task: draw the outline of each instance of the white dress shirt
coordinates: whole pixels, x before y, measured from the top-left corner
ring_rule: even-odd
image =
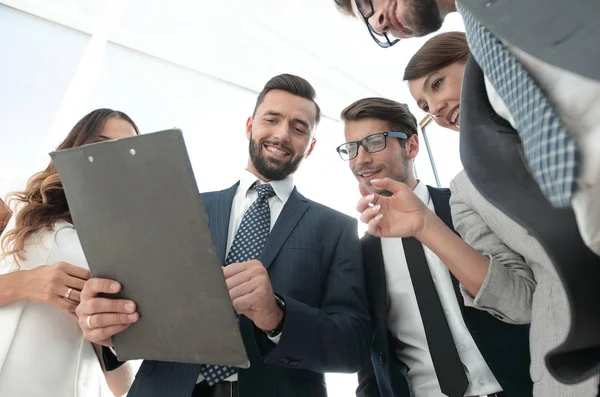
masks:
[[[257,190],[250,189],[255,182],[264,183],[260,179],[250,172],[245,170],[241,178],[232,203],[228,232],[227,249],[227,255],[230,249],[237,231],[245,213],[250,206],[258,197]],[[294,188],[293,178],[291,177],[282,180],[269,182],[273,188],[275,195],[268,200],[270,209],[270,230],[274,226],[284,206],[291,194]]]
[[[600,196],[600,124],[597,119],[600,112],[600,82],[589,79],[546,63],[505,42],[511,53],[522,63],[546,94],[566,128],[576,141],[581,153],[580,173],[578,183],[578,189],[572,200],[572,206],[576,216],[578,226],[584,242],[596,253],[600,255],[600,200],[596,199]],[[489,99],[493,109],[515,127],[515,122],[509,110],[495,90],[490,82],[486,78],[486,87]]]
[[[437,378],[429,350],[424,329],[409,272],[401,238],[381,238],[389,303],[388,328],[398,342],[397,357],[407,365],[415,397],[443,397]],[[484,395],[500,392],[502,389],[484,360],[463,320],[449,271],[440,259],[424,245],[425,256],[461,360],[464,366],[469,383],[465,396]],[[431,210],[435,210],[426,185],[420,181],[413,191]]]
[[[235,235],[242,221],[244,215],[252,203],[258,198],[258,192],[250,187],[258,180],[260,184],[265,183],[249,171],[245,170],[241,177],[232,203],[229,224],[226,253],[226,258],[233,243]],[[285,204],[289,198],[294,188],[294,182],[292,176],[283,180],[267,182],[273,187],[275,195],[268,200],[270,211],[270,231],[273,228]],[[225,379],[225,381],[237,381],[237,373]],[[277,336],[269,339],[276,344],[280,341],[281,334]],[[196,383],[200,383],[204,378],[201,373]]]

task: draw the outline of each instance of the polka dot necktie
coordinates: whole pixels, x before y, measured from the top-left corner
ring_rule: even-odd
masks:
[[[247,210],[236,233],[231,247],[225,262],[225,266],[234,263],[239,263],[244,262],[258,258],[262,252],[270,230],[270,210],[268,202],[269,198],[276,194],[270,184],[260,184],[258,181],[251,187],[258,192],[258,197]],[[203,364],[200,370],[208,385],[212,386],[238,372],[236,367]]]

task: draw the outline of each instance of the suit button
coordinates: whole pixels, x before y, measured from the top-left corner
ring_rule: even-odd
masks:
[[[386,363],[386,357],[384,353],[382,351],[379,355],[380,362],[382,365]]]

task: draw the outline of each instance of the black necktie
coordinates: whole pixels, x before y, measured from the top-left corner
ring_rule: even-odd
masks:
[[[431,275],[422,244],[413,237],[402,239],[406,259],[423,324],[430,353],[441,390],[445,394],[450,397],[463,397],[469,383],[464,371],[462,363],[459,356],[436,289]]]

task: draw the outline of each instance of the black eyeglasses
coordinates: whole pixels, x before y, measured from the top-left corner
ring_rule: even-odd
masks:
[[[372,25],[370,24],[369,19],[374,15],[375,11],[371,0],[355,0],[355,3],[364,20],[370,34],[374,41],[382,48],[389,48],[401,40],[397,39],[392,36],[392,35],[385,32],[381,33],[376,32]]]
[[[336,149],[343,161],[350,161],[358,155],[359,146],[361,146],[369,153],[374,153],[385,150],[388,136],[403,139],[408,139],[408,134],[401,132],[380,132],[368,136],[359,141],[347,142],[337,147]]]

